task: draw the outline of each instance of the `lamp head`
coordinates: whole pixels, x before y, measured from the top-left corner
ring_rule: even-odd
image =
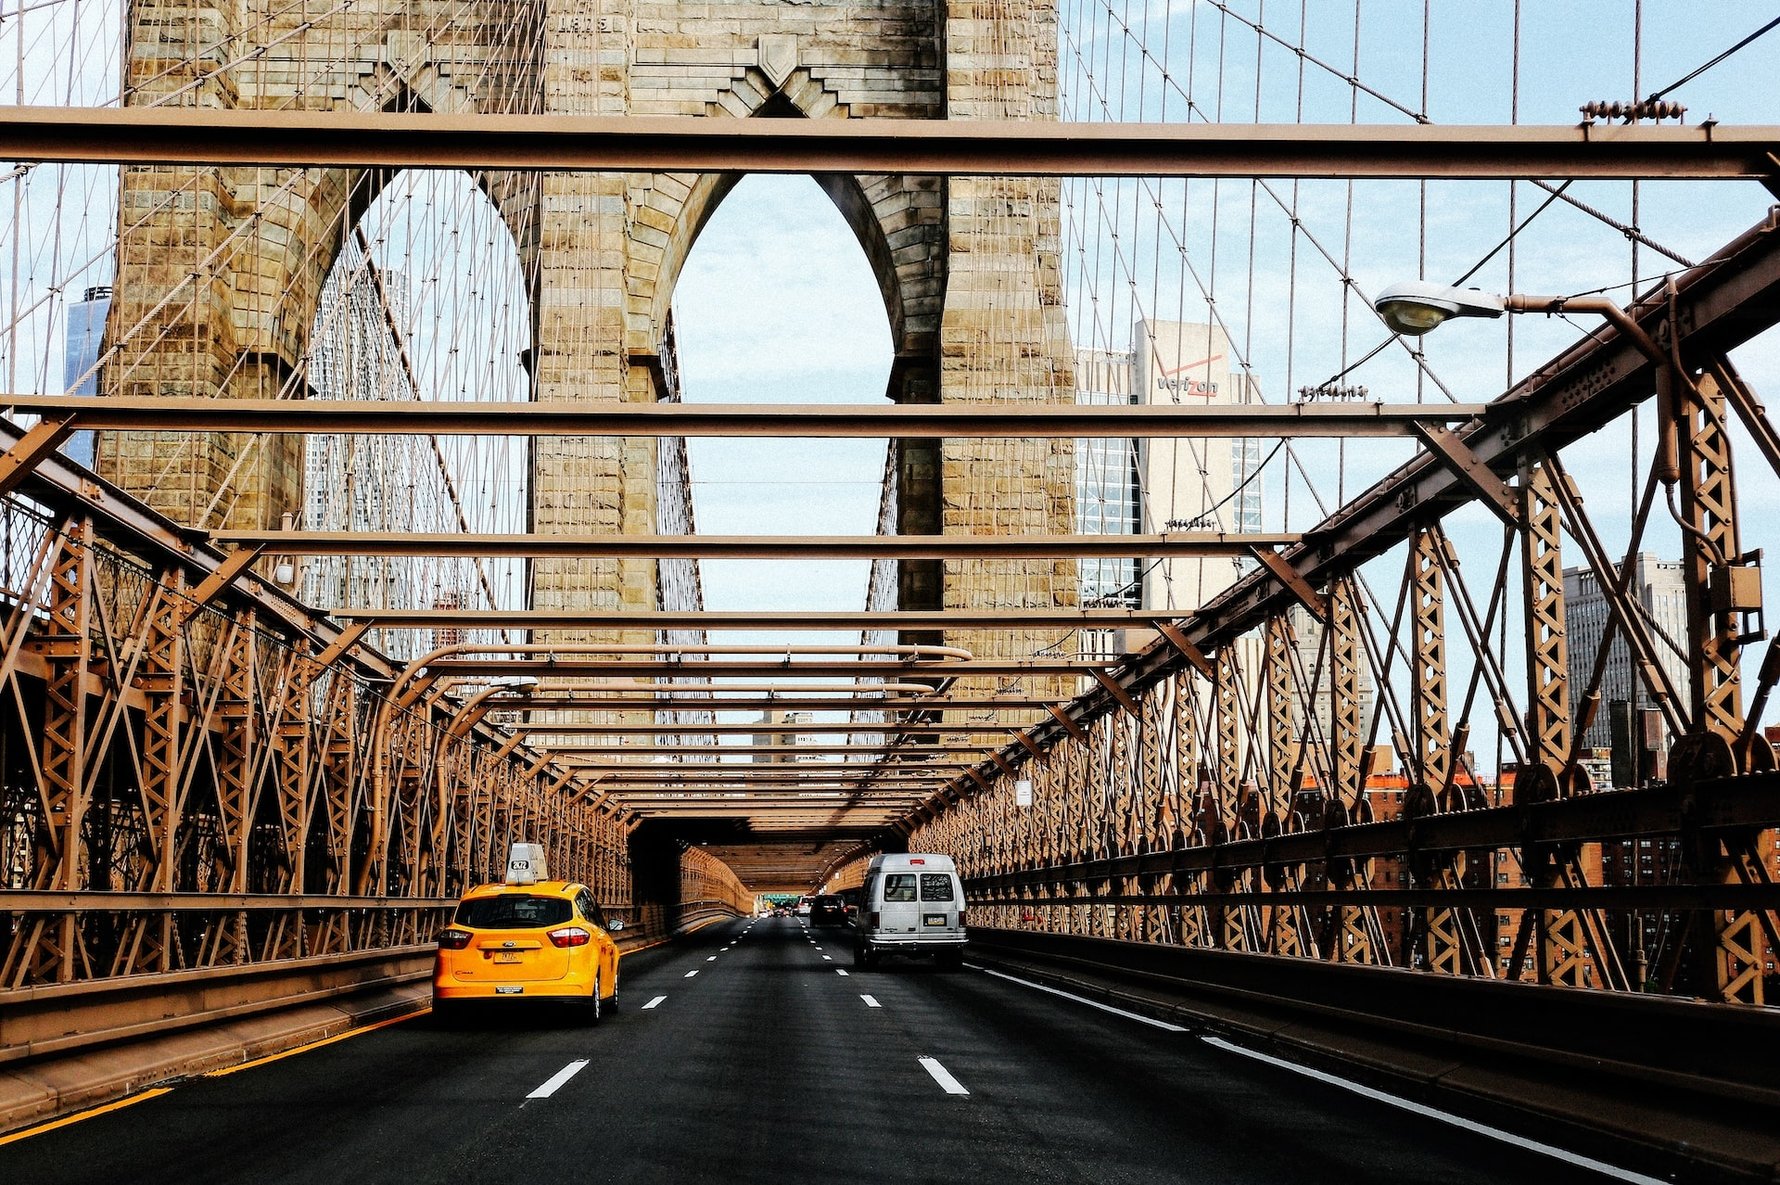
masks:
[[[1426,281],[1407,281],[1386,287],[1373,301],[1374,308],[1392,331],[1401,335],[1421,336],[1451,317],[1501,317],[1506,303],[1503,297],[1478,290],[1445,286]]]

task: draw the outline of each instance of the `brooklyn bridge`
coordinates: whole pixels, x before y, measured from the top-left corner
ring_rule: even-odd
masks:
[[[469,1172],[619,1181],[1764,1180],[1780,1175],[1780,771],[1780,646],[1764,623],[1766,524],[1780,521],[1780,436],[1763,394],[1780,382],[1780,31],[1729,0],[1451,6],[1377,0],[21,0],[0,25],[0,1167],[6,1180],[432,1180]],[[513,844],[536,844],[622,951],[623,1011],[588,1029],[533,1010],[458,1027],[429,1014],[435,955],[467,892],[506,875]],[[867,957],[874,856],[950,856],[962,881],[965,967]],[[844,923],[777,912],[837,896]]]

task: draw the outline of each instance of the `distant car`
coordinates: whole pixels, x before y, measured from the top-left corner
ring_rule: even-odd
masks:
[[[817,926],[835,926],[847,924],[847,913],[845,903],[838,894],[823,894],[813,898],[811,905],[811,924]]]
[[[795,910],[796,915],[800,917],[806,917],[810,916],[812,908],[812,897],[805,895],[799,897],[796,903]]]
[[[789,910],[782,906],[773,909],[773,917],[786,917],[790,916]]]
[[[482,885],[461,899],[451,924],[439,934],[433,976],[434,1015],[444,1022],[459,1017],[466,1005],[505,1000],[575,1004],[585,1009],[585,1019],[597,1024],[606,1008],[617,1008],[620,953],[610,933],[623,929],[623,921],[606,919],[587,886],[559,880],[532,880],[511,871],[518,858],[510,862],[509,881]],[[541,853],[533,865],[542,873]]]

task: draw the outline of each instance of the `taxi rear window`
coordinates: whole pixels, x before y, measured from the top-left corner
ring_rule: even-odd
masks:
[[[458,907],[455,918],[456,924],[477,928],[534,928],[552,926],[568,922],[572,915],[572,904],[565,898],[522,895],[504,895],[462,901]]]

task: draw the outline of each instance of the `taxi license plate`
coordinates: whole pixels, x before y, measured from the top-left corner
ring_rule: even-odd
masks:
[[[516,995],[523,994],[523,986],[498,986],[494,989],[497,995]]]
[[[946,918],[944,914],[926,914],[924,917],[924,924],[928,926],[944,926],[946,923]]]
[[[493,957],[494,963],[507,964],[516,964],[523,961],[523,957],[521,953],[517,952],[496,952]]]

